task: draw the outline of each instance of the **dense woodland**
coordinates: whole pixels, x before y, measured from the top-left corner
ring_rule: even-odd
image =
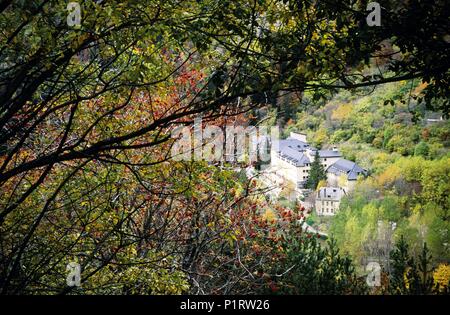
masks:
[[[205,0],[80,1],[81,25],[68,24],[67,0],[0,0],[0,294],[447,294],[450,276],[448,239],[450,194],[449,113],[450,13],[447,1],[381,1],[381,26],[367,26],[367,1]],[[172,131],[183,126],[191,127],[199,115],[208,124],[279,125],[285,134],[292,130],[306,132],[314,145],[321,147],[338,145],[346,158],[357,161],[371,173],[359,182],[354,193],[346,197],[337,216],[329,223],[329,239],[302,230],[297,221],[315,215],[298,203],[268,201],[256,179],[245,176],[245,163],[211,163],[203,160],[177,161],[171,158]],[[395,226],[383,255],[390,268],[383,270],[381,287],[367,287],[363,266],[369,252],[394,222]],[[67,285],[67,265],[73,261],[81,266],[81,287]],[[440,117],[444,120],[428,124],[426,119]]]
[[[425,242],[432,258],[431,263],[437,266],[446,266],[450,258],[449,241],[449,218],[450,162],[449,157],[450,123],[419,104],[416,100],[423,86],[412,81],[405,81],[386,85],[358,95],[345,92],[332,96],[321,105],[306,112],[300,110],[309,99],[304,99],[295,107],[291,107],[290,116],[284,120],[286,133],[292,130],[305,130],[315,145],[325,147],[338,146],[347,158],[364,166],[370,173],[369,177],[360,179],[355,190],[344,198],[337,216],[330,220],[312,216],[308,221],[318,226],[322,225],[337,242],[339,248],[353,258],[355,265],[361,269],[366,265],[369,256],[388,261],[393,242],[402,240],[408,245],[411,256],[416,258],[420,256]]]

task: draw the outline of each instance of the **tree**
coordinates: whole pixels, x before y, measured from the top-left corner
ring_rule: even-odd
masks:
[[[249,212],[251,190],[227,172],[214,170],[215,166],[202,163],[176,163],[170,160],[171,132],[175,127],[191,125],[198,114],[210,122],[235,116],[274,102],[280,94],[309,92],[317,100],[338,89],[353,89],[413,78],[421,78],[428,83],[425,101],[438,108],[448,112],[448,46],[440,39],[447,33],[445,8],[440,1],[430,4],[414,1],[400,8],[406,18],[397,19],[398,4],[394,1],[386,3],[385,21],[380,28],[365,27],[366,7],[358,2],[349,7],[338,1],[184,1],[151,0],[137,1],[83,1],[81,26],[73,27],[67,23],[67,1],[32,0],[28,1],[2,1],[0,5],[0,248],[0,290],[1,294],[79,292],[64,283],[66,262],[77,259],[83,269],[84,293],[177,293],[182,292],[209,293],[220,287],[226,294],[241,284],[240,293],[248,289],[247,279],[253,279],[239,256],[246,251],[254,269],[260,265],[260,260],[252,260],[251,248],[241,249],[237,241],[251,224],[244,219]],[[398,53],[385,56],[388,75],[367,76],[361,71],[378,51],[382,40],[389,40],[400,49]],[[428,21],[427,27],[414,23],[416,19]],[[446,101],[435,104],[430,102],[439,96]],[[249,102],[258,95],[260,102]],[[266,245],[264,254],[271,253]]]
[[[395,294],[411,294],[415,295],[422,294],[427,294],[440,293],[438,284],[434,282],[433,273],[435,269],[432,265],[431,256],[425,242],[423,245],[422,250],[416,262],[413,257],[411,257],[408,251],[408,246],[402,235],[391,255],[393,271],[390,275],[390,279],[389,290]],[[445,294],[445,287],[443,291]]]
[[[277,294],[364,294],[367,288],[363,281],[358,280],[354,267],[350,258],[341,256],[334,240],[329,240],[326,247],[321,246],[316,235],[303,235],[297,233],[295,237],[290,238],[291,241],[286,243],[285,248],[286,256],[275,269],[276,277],[273,277],[267,292],[271,292],[271,287],[276,286],[278,289]]]
[[[434,273],[433,276],[435,284],[439,286],[439,291],[442,292],[448,291],[450,287],[450,266],[447,264],[439,264]]]
[[[421,156],[425,158],[428,157],[429,151],[429,147],[426,142],[422,141],[415,146],[414,153],[415,156]]]
[[[389,285],[390,289],[393,294],[401,294],[408,291],[407,284],[405,280],[405,276],[409,268],[413,263],[409,255],[408,250],[408,246],[403,236],[403,234],[398,242],[397,241],[396,247],[391,253],[391,257],[392,261],[391,266],[393,270],[390,275],[390,281]]]
[[[320,180],[317,186],[317,189],[319,189],[323,187],[327,187],[327,183],[325,179],[321,179],[323,180]]]
[[[310,189],[315,190],[321,180],[326,180],[327,178],[323,165],[321,163],[318,150],[316,150],[315,153],[314,159],[311,164],[311,167],[309,172],[309,176],[306,182],[306,187]]]

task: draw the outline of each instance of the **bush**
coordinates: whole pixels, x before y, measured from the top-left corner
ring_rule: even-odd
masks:
[[[415,147],[414,151],[414,155],[417,156],[428,157],[429,153],[429,147],[427,143],[423,141],[420,141]]]

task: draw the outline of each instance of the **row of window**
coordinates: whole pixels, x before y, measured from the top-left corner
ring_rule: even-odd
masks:
[[[326,208],[322,210],[324,211],[323,212],[329,213],[333,213],[333,209],[332,208],[328,209],[330,208]]]

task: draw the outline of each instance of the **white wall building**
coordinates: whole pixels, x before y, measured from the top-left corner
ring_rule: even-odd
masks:
[[[295,183],[298,189],[302,189],[305,183],[308,178],[311,164],[314,159],[317,149],[309,145],[306,140],[306,135],[298,133],[291,132],[290,137],[284,140],[279,140],[278,146],[273,146],[271,152],[271,169],[279,175]],[[331,150],[318,150],[321,163],[330,175],[329,179],[333,181],[332,186],[338,186],[337,178],[342,174],[349,170],[347,180],[352,181],[356,181],[358,175],[365,174],[365,171],[353,162],[343,159],[339,151],[335,147]],[[347,187],[353,186],[348,183]]]
[[[340,159],[334,163],[327,168],[327,182],[329,186],[337,187],[341,187],[347,192],[352,191],[354,187],[359,176],[365,176],[367,173],[367,171],[359,166],[355,163],[351,161],[344,159]]]
[[[345,190],[339,187],[321,187],[316,193],[315,203],[315,207],[316,211],[319,216],[331,216],[336,214],[339,209],[341,199],[345,196]]]
[[[277,144],[272,143],[271,154],[271,165],[270,170],[276,177],[284,179],[293,183],[299,192],[303,192],[304,186],[309,176],[311,164],[315,156],[317,150],[319,154],[320,161],[327,173],[327,186],[325,190],[319,190],[316,198],[321,198],[319,203],[315,202],[316,208],[319,215],[333,215],[339,207],[340,199],[347,193],[352,190],[359,176],[365,176],[368,172],[353,162],[342,158],[342,156],[336,147],[330,150],[318,150],[308,144],[305,134],[291,132],[290,137],[283,140],[279,140]],[[318,195],[322,192],[322,196]],[[330,198],[325,196],[331,196]]]

